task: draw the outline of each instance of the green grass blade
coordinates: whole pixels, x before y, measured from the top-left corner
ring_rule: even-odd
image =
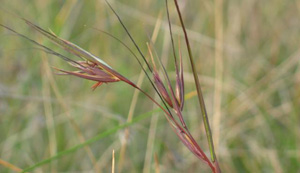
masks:
[[[200,82],[198,78],[198,76],[195,65],[194,60],[192,53],[191,48],[188,37],[187,32],[185,27],[177,0],[174,0],[174,1],[178,15],[179,15],[180,22],[183,30],[189,57],[190,63],[192,67],[192,70],[196,88],[198,98],[200,105],[201,110],[204,124],[209,147],[212,161],[215,162],[216,158],[216,156],[214,148],[212,134],[209,122],[205,104],[202,91],[201,88]]]
[[[37,168],[41,166],[51,162],[60,158],[64,156],[80,149],[99,140],[108,136],[120,130],[130,126],[134,124],[151,116],[153,113],[161,111],[159,110],[161,109],[156,109],[140,115],[135,118],[130,122],[117,126],[104,132],[99,134],[83,143],[77,145],[69,149],[62,151],[58,153],[54,156],[47,159],[41,161],[23,170],[23,173],[26,172],[32,171]]]

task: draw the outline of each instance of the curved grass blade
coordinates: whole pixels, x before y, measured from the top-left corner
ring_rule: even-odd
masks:
[[[41,161],[23,170],[23,173],[27,172],[32,171],[37,168],[41,166],[51,162],[60,158],[66,155],[74,152],[82,148],[87,145],[89,145],[102,139],[120,130],[135,124],[151,116],[153,113],[161,111],[159,110],[161,109],[156,109],[140,115],[135,118],[130,122],[128,122],[105,131],[90,139],[83,143],[77,145],[71,148],[58,153],[54,156],[47,159]]]

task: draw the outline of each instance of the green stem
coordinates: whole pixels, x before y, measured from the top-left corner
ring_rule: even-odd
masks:
[[[201,87],[196,70],[192,53],[189,41],[184,23],[182,17],[177,0],[174,0],[176,7],[178,15],[179,15],[180,21],[184,34],[187,47],[190,61],[192,68],[194,79],[196,86],[197,94],[201,109],[203,120],[206,132],[209,147],[212,161],[215,162],[217,161],[216,158],[213,142],[212,134],[211,131],[208,118],[204,100],[203,98],[203,94],[201,88]],[[219,170],[219,168],[215,168],[218,170]],[[218,164],[215,165],[218,166]]]

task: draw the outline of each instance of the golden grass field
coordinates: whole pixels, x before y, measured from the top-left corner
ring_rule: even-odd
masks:
[[[52,67],[71,69],[65,62],[58,58],[40,51],[36,46],[0,27],[0,173],[17,172],[30,167],[34,168],[33,172],[112,172],[112,152],[115,151],[115,172],[134,172],[138,173],[163,172],[179,173],[210,172],[208,167],[187,150],[172,130],[162,112],[147,98],[124,83],[105,84],[93,91],[90,87],[95,83],[75,77],[56,75]],[[300,173],[300,19],[300,2],[295,0],[283,1],[239,0],[191,1],[180,0],[181,9],[188,32],[202,87],[215,143],[216,151],[223,172],[238,173],[271,173]],[[0,23],[10,27],[23,34],[73,59],[71,54],[66,53],[26,25],[19,17],[23,17],[63,38],[80,46],[100,57],[119,72],[141,86],[149,93],[154,95],[153,89],[145,78],[138,64],[128,50],[115,40],[92,28],[104,30],[114,35],[123,41],[136,52],[130,40],[113,14],[103,0],[84,1],[66,0],[62,1],[38,0],[11,1],[1,0],[0,11]],[[138,0],[117,0],[110,1],[123,20],[144,53],[148,56],[146,42],[150,42],[148,36],[156,38],[155,47],[158,54],[167,68],[173,83],[175,78],[170,40],[164,1]],[[176,43],[181,42],[187,99],[184,110],[184,117],[191,132],[205,152],[209,155],[207,143],[198,101],[195,96],[195,87],[182,32],[173,2],[170,0],[170,12]],[[80,148],[80,144],[95,138],[87,145]],[[127,128],[121,125],[134,120]]]

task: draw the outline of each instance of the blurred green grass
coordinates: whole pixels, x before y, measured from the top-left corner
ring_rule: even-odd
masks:
[[[218,129],[220,133],[217,153],[221,167],[224,172],[300,172],[300,138],[299,134],[300,96],[299,50],[300,32],[300,3],[294,0],[286,1],[275,0],[271,1],[248,0],[244,1],[229,0],[224,3],[224,48],[223,63],[224,69],[222,87],[221,122]],[[105,131],[125,123],[134,91],[131,87],[121,83],[104,85],[94,91],[90,90],[91,82],[68,76],[58,76],[45,71],[51,66],[62,68],[70,68],[59,59],[36,50],[35,46],[1,28],[0,35],[0,158],[23,169],[81,143],[67,115],[71,115],[85,138],[89,139]],[[96,27],[110,32],[132,47],[130,41],[113,15],[103,1],[26,1],[1,0],[0,22],[58,51],[58,48],[29,28],[20,20],[9,12],[28,19],[46,29],[49,28],[58,35],[77,44],[99,56],[114,68],[132,80],[137,81],[140,71],[136,62],[130,53],[116,41],[90,28]],[[154,116],[146,119],[130,127],[130,135],[123,172],[155,172],[154,152],[158,155],[161,172],[209,172],[208,168],[187,150],[172,131],[163,115],[159,112],[155,131],[150,125]],[[214,3],[210,1],[182,1],[184,19],[189,31],[193,50],[203,87],[208,113],[213,125],[215,74],[215,21]],[[149,1],[120,0],[112,3],[145,53],[146,51],[147,34],[151,35],[160,12],[166,22],[166,14],[163,1]],[[91,172],[95,169],[87,153],[83,148],[55,161],[37,168],[35,172]],[[111,170],[111,150],[116,149],[116,163],[119,161],[120,149],[125,132],[121,130],[89,146],[97,162],[97,166],[105,173]],[[185,105],[184,115],[192,133],[208,153],[207,145],[197,100],[193,97]],[[171,73],[174,74],[172,67],[169,37],[165,23],[160,28],[157,41],[155,45],[159,55],[163,54]],[[135,117],[153,109],[152,103],[140,94],[133,117]],[[182,44],[184,58],[185,76],[188,93],[195,90],[185,48]],[[146,151],[151,151],[147,144],[149,130],[156,132],[155,140],[151,141],[154,145],[150,169],[144,169]],[[179,25],[173,5],[170,6],[173,25]],[[183,40],[181,30],[174,26],[175,39],[179,37]],[[65,105],[61,102],[52,86],[56,85]],[[149,82],[144,82],[142,87],[151,92]],[[0,166],[0,172],[12,172],[6,168]],[[51,75],[56,83],[51,80]]]

